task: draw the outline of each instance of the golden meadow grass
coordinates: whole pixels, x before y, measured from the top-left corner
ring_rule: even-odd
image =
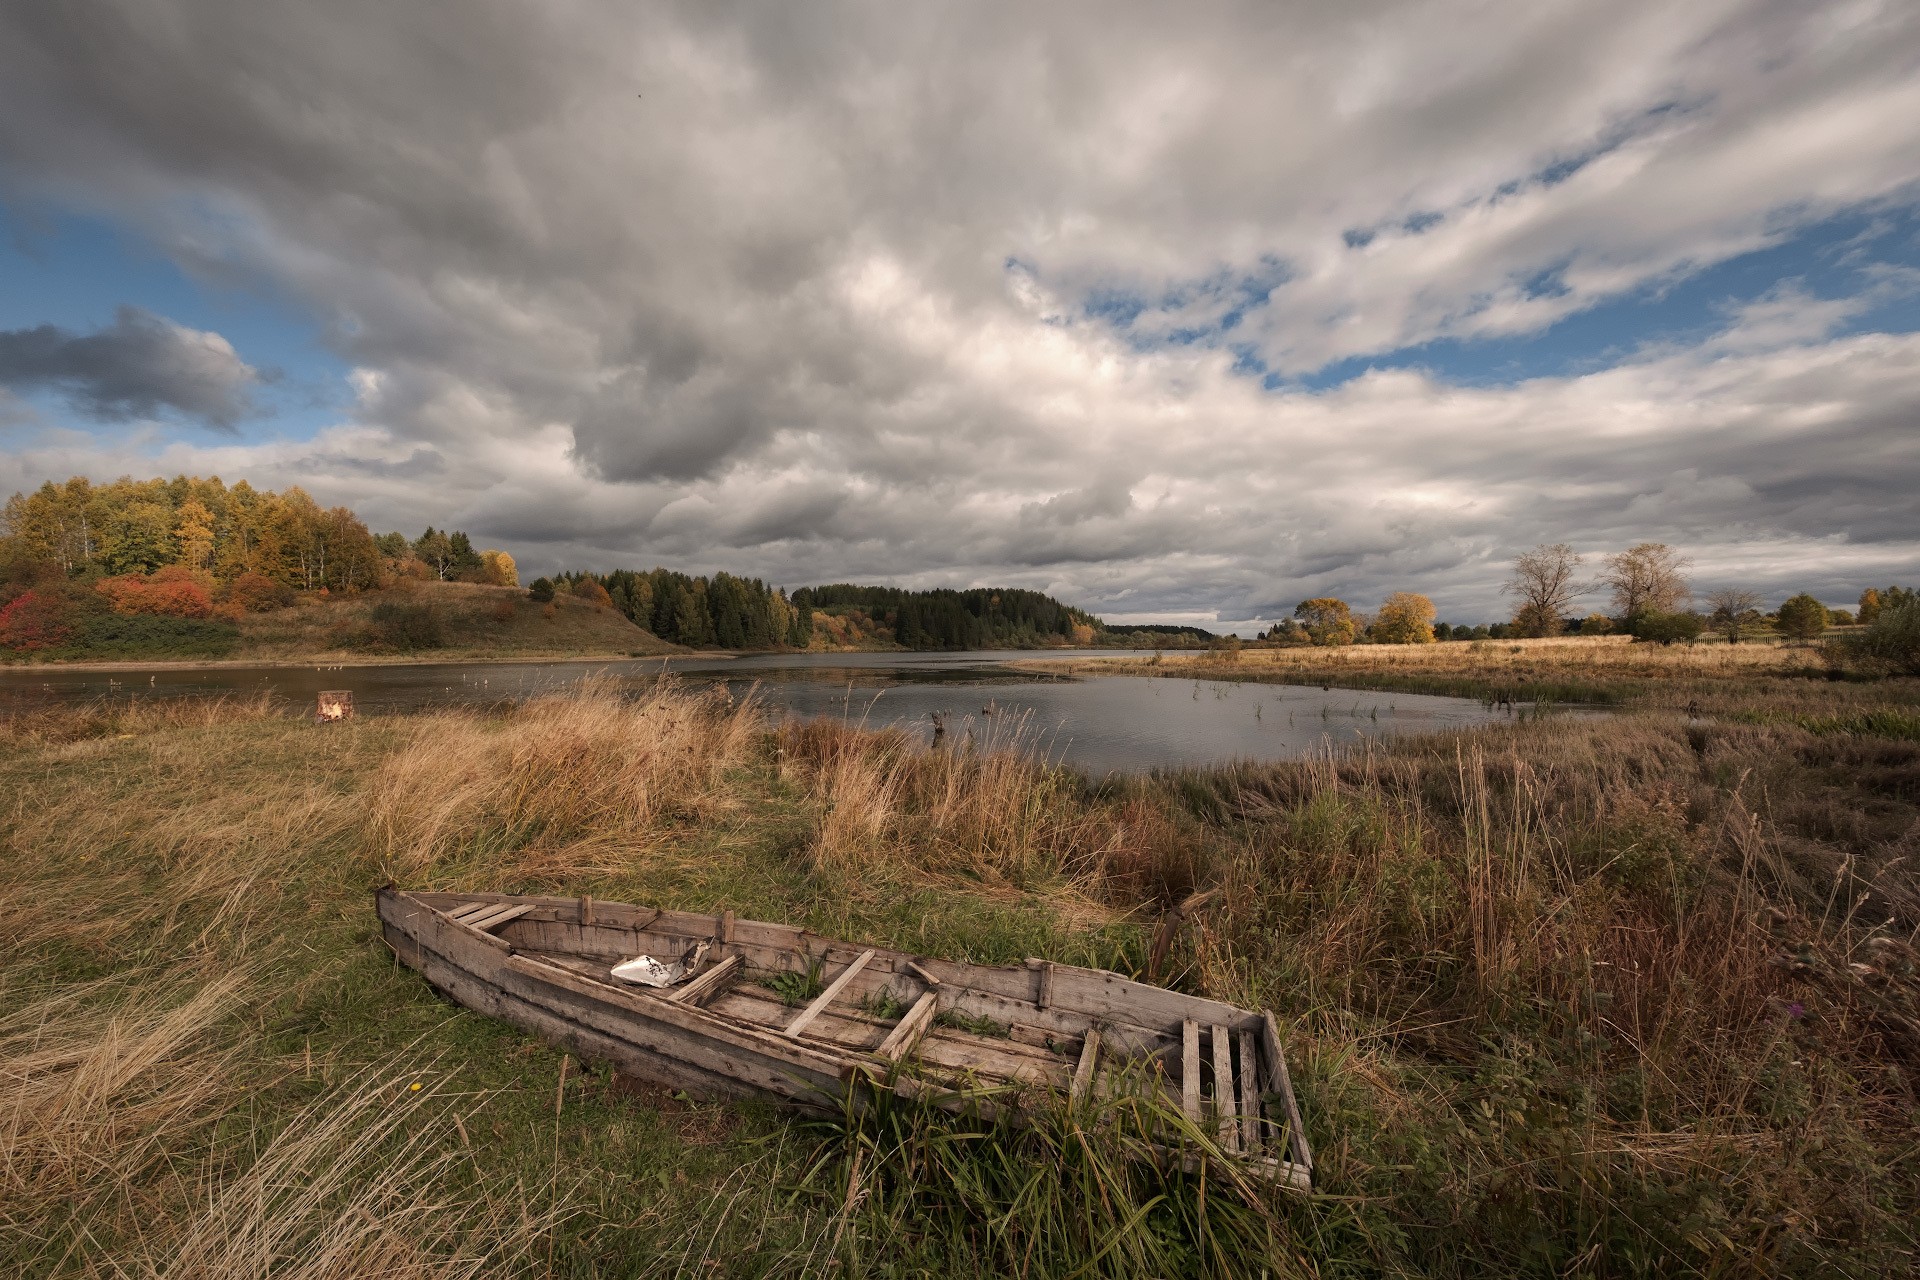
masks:
[[[1547,718],[1280,764],[1094,783],[1006,752],[931,750],[830,720],[765,727],[752,707],[665,684],[632,698],[601,685],[501,714],[454,711],[317,728],[258,703],[109,706],[0,721],[0,834],[12,946],[0,967],[0,1261],[32,1275],[822,1274],[1018,1271],[1034,1274],[1888,1274],[1909,1268],[1919,1199],[1913,1073],[1920,1064],[1914,961],[1920,745],[1867,732],[1806,728],[1920,704],[1913,681],[1834,685],[1760,663],[1717,671],[1579,641],[1529,658],[1540,680],[1587,662],[1617,666],[1633,710],[1603,721]],[[1138,970],[1158,911],[1198,887],[1219,890],[1176,938],[1170,981],[1278,1013],[1320,1158],[1319,1197],[1206,1218],[1206,1190],[1090,1163],[1080,1184],[1054,1176],[1071,1133],[974,1136],[909,1113],[819,1124],[633,1090],[509,1029],[443,1004],[384,954],[372,926],[369,891],[389,874],[411,884],[573,892],[795,921],[822,932],[1000,963],[1031,955]],[[1133,1205],[1090,1228],[1073,1206],[1091,1194]],[[1680,692],[1723,709],[1694,717],[1666,708]]]

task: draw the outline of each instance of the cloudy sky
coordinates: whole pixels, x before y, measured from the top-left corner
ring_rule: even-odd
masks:
[[[1392,589],[1424,590],[1448,618],[1497,619],[1505,561],[1541,540],[1599,553],[1651,538],[1684,547],[1699,581],[1850,601],[1864,585],[1920,577],[1920,12],[1910,0],[1171,5],[716,3],[84,0],[0,6],[0,494],[68,475],[218,473],[354,505],[378,528],[453,524],[535,569],[664,565],[755,574],[789,586],[834,580],[1035,586],[1115,618],[1265,619],[1326,592],[1369,606]]]

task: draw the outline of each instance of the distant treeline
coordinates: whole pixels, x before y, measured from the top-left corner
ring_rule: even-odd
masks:
[[[1102,625],[1097,618],[1039,592],[998,588],[911,590],[891,587],[833,584],[796,590],[792,602],[802,610],[860,610],[891,627],[896,644],[915,650],[958,650],[1094,643]]]
[[[1181,626],[1162,624],[1109,624],[1104,624],[1104,631],[1108,637],[1116,640],[1136,637],[1147,642],[1177,644],[1207,644],[1220,638],[1215,633],[1193,626]]]
[[[759,579],[717,573],[707,578],[656,567],[652,571],[569,572],[533,583],[535,595],[560,591],[604,601],[663,640],[692,647],[735,649],[808,648],[818,635],[825,644],[895,645],[912,650],[961,650],[1152,642],[1181,646],[1207,643],[1212,634],[1195,627],[1108,626],[1092,615],[1036,591],[1006,588],[913,590],[842,583],[799,588],[791,596]]]
[[[580,595],[581,583],[595,583],[622,614],[663,640],[687,646],[735,649],[806,648],[812,636],[811,614],[789,601],[784,592],[757,579],[744,579],[722,572],[707,578],[659,568],[646,572],[619,570],[603,574],[576,572],[560,575],[558,583]],[[545,579],[533,584],[537,594]]]

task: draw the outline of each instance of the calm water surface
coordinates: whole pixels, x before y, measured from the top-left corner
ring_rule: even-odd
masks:
[[[1066,674],[1064,664],[1087,655],[1043,655],[1030,652],[975,652],[950,654],[785,654],[744,658],[315,667],[216,667],[109,673],[48,668],[0,670],[0,711],[101,698],[269,693],[309,707],[320,690],[350,689],[362,715],[445,705],[502,703],[558,690],[592,676],[640,686],[670,671],[690,683],[718,683],[740,698],[750,693],[777,714],[842,717],[872,727],[898,726],[932,741],[935,716],[944,719],[946,742],[1025,740],[1051,757],[1094,774],[1286,758],[1372,736],[1429,732],[1497,722],[1510,716],[1467,699],[1322,688],[1152,677]],[[1063,665],[1060,674],[1014,671],[1007,663],[1033,659]]]

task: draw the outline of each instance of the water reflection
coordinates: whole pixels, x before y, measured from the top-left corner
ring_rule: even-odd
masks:
[[[1466,727],[1498,721],[1513,714],[1461,698],[1140,676],[1084,676],[1065,669],[1086,655],[1045,656],[1037,671],[1014,671],[1006,663],[1040,655],[978,652],[957,654],[799,654],[723,659],[393,665],[352,667],[210,667],[110,673],[47,668],[0,670],[0,710],[111,697],[268,693],[310,707],[320,690],[349,689],[361,714],[379,714],[434,706],[505,703],[555,691],[592,676],[638,685],[671,673],[689,682],[721,684],[738,697],[753,693],[775,714],[836,717],[875,728],[894,726],[930,742],[942,723],[946,743],[1005,739],[1015,729],[1051,757],[1095,774],[1213,764],[1236,759],[1275,760],[1372,736]]]

